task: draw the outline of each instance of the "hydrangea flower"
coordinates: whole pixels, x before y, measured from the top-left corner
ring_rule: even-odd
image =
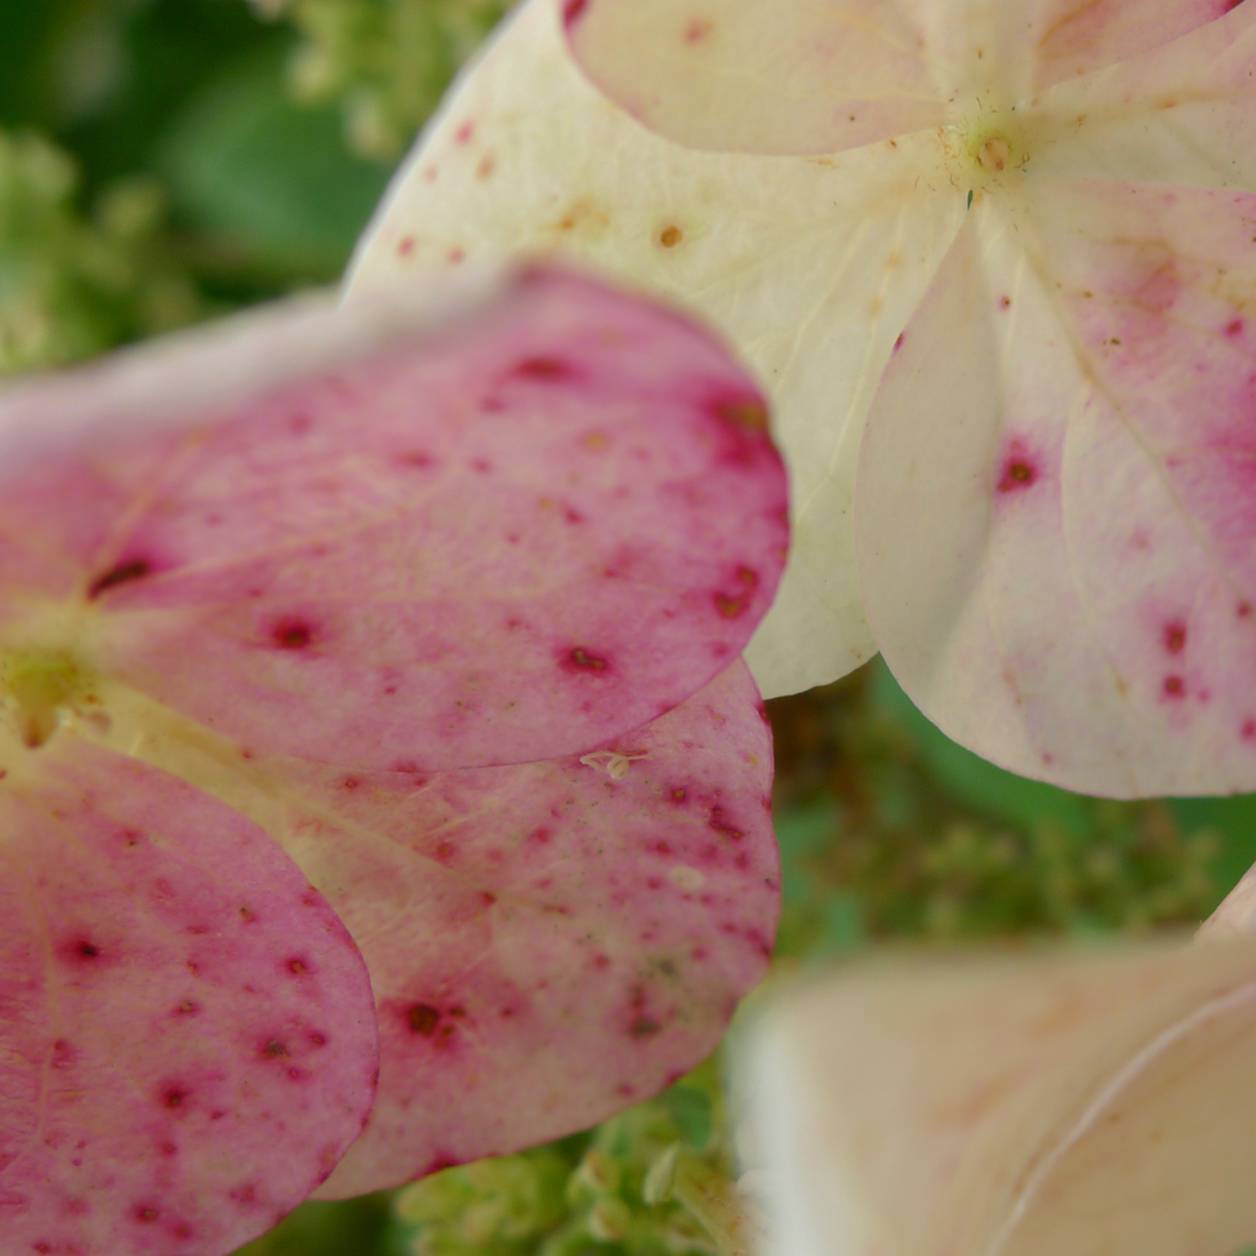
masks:
[[[909,694],[950,735],[1001,765],[1073,788],[1118,796],[1244,790],[1256,782],[1256,5],[1225,0],[828,0],[530,0],[462,82],[416,151],[361,251],[355,280],[361,290],[504,250],[560,251],[693,302],[739,344],[771,389],[794,488],[794,550],[779,599],[748,655],[769,697],[831,680],[881,650]]]
[[[1256,1125],[1250,1078],[1256,1056],[1256,941],[1248,936],[1188,946],[1161,941],[1112,954],[1064,954],[870,965],[792,992],[767,1009],[744,1044],[741,1077],[771,1216],[772,1250],[799,1256],[871,1256],[885,1252],[979,1253],[985,1256],[1179,1256],[1185,1252],[1236,1256],[1256,1241],[1256,1201],[1249,1186]]]
[[[559,271],[534,270],[491,283],[347,313],[301,302],[17,389],[0,400],[0,1219],[5,1253],[71,1256],[225,1252],[269,1226],[313,1190],[332,1197],[392,1185],[451,1163],[562,1135],[658,1089],[713,1048],[737,998],[763,971],[777,912],[777,865],[767,806],[772,750],[757,691],[737,654],[771,598],[787,546],[784,472],[763,428],[763,399],[723,347],[675,313]]]

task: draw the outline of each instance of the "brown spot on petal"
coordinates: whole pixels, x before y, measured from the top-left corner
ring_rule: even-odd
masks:
[[[719,419],[756,432],[767,431],[769,426],[769,411],[766,403],[762,397],[752,394],[742,396],[717,398],[711,405],[711,411]]]
[[[635,1018],[629,1026],[629,1036],[639,1039],[652,1036],[660,1032],[662,1026],[655,1020],[647,1016],[642,1015]]]
[[[565,657],[564,664],[568,669],[591,674],[603,674],[610,668],[609,660],[583,647],[578,646],[571,649]]]
[[[732,597],[722,593],[715,593],[714,602],[721,616],[732,619],[738,618],[744,614],[749,604],[749,595],[743,595]]]
[[[441,1018],[440,1010],[428,1004],[420,1003],[411,1006],[407,1011],[406,1016],[407,1022],[412,1032],[429,1038],[435,1033]]]

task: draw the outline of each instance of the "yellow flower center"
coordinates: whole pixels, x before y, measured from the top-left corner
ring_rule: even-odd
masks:
[[[1007,169],[1012,157],[1012,146],[1003,134],[994,133],[981,138],[974,154],[977,165],[988,174],[1001,174]]]
[[[66,651],[34,649],[16,649],[0,653],[0,718],[27,748],[36,749],[48,741],[64,718],[82,704],[91,700],[92,678],[79,661]]]
[[[943,141],[952,182],[977,197],[996,190],[1010,188],[1029,164],[1030,149],[1028,120],[1011,109],[983,108],[959,120],[944,132]]]

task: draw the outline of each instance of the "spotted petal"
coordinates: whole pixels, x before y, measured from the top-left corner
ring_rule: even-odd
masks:
[[[362,768],[511,762],[578,750],[664,711],[691,694],[739,653],[771,599],[786,547],[784,475],[764,429],[766,408],[752,381],[720,345],[674,313],[562,273],[533,271],[506,284],[491,304],[451,310],[428,291],[426,326],[415,327],[415,310],[282,311],[13,393],[0,407],[1,646],[60,651],[91,675],[121,680],[266,754],[292,754]]]
[[[375,1090],[379,1048],[370,985],[360,955],[325,901],[276,845],[246,819],[154,768],[134,763],[63,732],[35,753],[0,739],[5,770],[0,799],[0,1228],[6,1252],[107,1256],[227,1251],[268,1228],[326,1178],[364,1124]]]
[[[770,822],[771,743],[761,704],[746,667],[739,663],[669,714],[582,756],[525,765],[428,774],[337,772],[291,761],[244,761],[238,746],[197,732],[141,700],[110,702],[116,716],[109,738],[130,741],[138,753],[202,784],[275,834],[347,923],[368,964],[378,1006],[382,1056],[380,1094],[368,1126],[325,1189],[344,1196],[395,1184],[453,1163],[504,1152],[583,1128],[654,1092],[713,1050],[737,1000],[763,973],[771,947],[779,898],[776,846]]]
[[[1248,789],[1256,778],[1256,260],[1256,196],[1233,192],[1040,179],[1018,209],[979,206],[904,339],[877,397],[863,447],[857,513],[862,577],[868,609],[887,660],[916,702],[949,734],[999,764],[1074,788],[1109,795],[1212,793]]]
[[[492,262],[516,252],[561,253],[680,299],[710,320],[744,353],[770,391],[777,436],[789,453],[795,545],[779,597],[747,653],[756,678],[768,697],[826,682],[858,665],[875,651],[855,585],[850,511],[855,456],[869,398],[902,329],[963,217],[964,196],[949,183],[932,137],[913,136],[832,157],[790,160],[693,152],[650,134],[598,94],[573,65],[550,0],[525,2],[454,92],[411,158],[360,249],[350,287],[351,300],[417,282],[465,263]]]
[[[1084,955],[871,967],[793,994],[764,1016],[743,1069],[768,1193],[777,1206],[772,1249],[796,1256],[870,1256],[875,1252],[996,1253],[1000,1256],[1181,1256],[1182,1252],[1239,1253],[1256,1240],[1256,1202],[1250,1188],[1250,1163],[1256,1151],[1256,1109],[1249,1077],[1256,1064],[1256,941],[1189,947],[1156,946],[1102,958]]]

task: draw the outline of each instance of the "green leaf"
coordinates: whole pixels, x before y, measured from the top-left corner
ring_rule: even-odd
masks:
[[[918,754],[940,783],[954,798],[982,811],[992,817],[1027,829],[1042,823],[1052,823],[1068,833],[1078,835],[1088,832],[1092,824],[1089,802],[1082,796],[1006,772],[960,746],[935,727],[903,692],[887,668],[879,660],[875,663],[874,700],[911,736]]]
[[[702,1091],[691,1086],[677,1085],[665,1092],[662,1098],[666,1111],[686,1142],[696,1150],[703,1150],[710,1141],[713,1125],[710,1097]]]
[[[297,280],[319,282],[333,279],[347,262],[352,246],[387,183],[388,170],[354,156],[346,146],[338,113],[333,107],[306,107],[289,100],[276,54],[266,50],[232,66],[194,100],[170,128],[161,147],[160,164],[169,181],[175,207],[197,227],[219,234],[273,266],[289,267]]]

